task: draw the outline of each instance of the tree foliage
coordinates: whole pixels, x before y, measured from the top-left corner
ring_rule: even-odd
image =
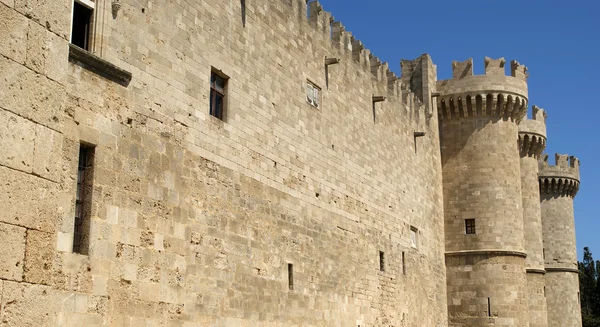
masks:
[[[578,262],[579,273],[580,299],[583,327],[600,327],[600,261],[594,261],[592,254],[588,247],[584,247],[583,261]]]

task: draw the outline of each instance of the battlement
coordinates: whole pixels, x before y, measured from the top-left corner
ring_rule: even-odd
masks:
[[[546,146],[546,120],[547,116],[545,110],[542,109],[534,105],[532,108],[532,119],[526,119],[521,121],[519,125],[519,145],[521,157],[532,157],[539,158]]]
[[[387,89],[387,93],[388,97],[395,97],[402,101],[412,110],[421,110],[423,104],[428,105],[430,101],[429,97],[424,96],[422,93],[417,94],[413,94],[414,90],[422,90],[421,86],[415,87],[403,86],[399,77],[389,69],[389,64],[383,61],[366,48],[363,43],[352,35],[341,22],[335,20],[333,16],[330,12],[325,11],[319,1],[315,1],[296,0],[295,2],[299,13],[306,12],[308,21],[322,37],[330,39],[333,48],[340,52],[340,56],[341,60],[352,61],[359,67],[372,76],[375,81],[380,82],[383,87]],[[421,79],[425,83],[430,81],[427,79]]]
[[[541,192],[548,194],[553,193],[559,195],[569,195],[574,197],[579,188],[580,178],[580,162],[576,157],[567,155],[555,154],[555,165],[550,165],[548,153],[538,159]]]
[[[438,98],[438,103],[440,118],[445,120],[472,117],[495,117],[519,123],[526,115],[528,99],[526,67],[515,61],[511,61],[511,76],[505,74],[506,59],[502,58],[496,59],[484,57],[485,75],[473,75],[473,58],[460,62],[454,60],[452,64],[453,78],[437,82],[437,89],[440,94]]]

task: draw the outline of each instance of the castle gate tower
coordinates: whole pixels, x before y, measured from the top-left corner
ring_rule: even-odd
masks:
[[[523,120],[519,126],[519,142],[520,154],[522,201],[523,209],[525,250],[527,254],[526,262],[527,294],[530,327],[548,327],[546,298],[544,291],[545,281],[544,276],[543,243],[539,185],[538,178],[538,160],[546,145],[546,115],[545,111],[533,105],[532,114],[532,120]]]
[[[573,199],[579,188],[579,160],[574,157],[556,154],[556,166],[550,166],[548,162],[548,155],[544,155],[539,162],[541,205],[546,277],[546,296],[548,312],[548,327],[578,327],[582,326],[579,298],[579,286],[575,234]]]
[[[522,200],[519,148],[516,141],[518,136],[518,124],[527,112],[527,95],[526,68],[515,61],[511,63],[511,76],[505,76],[505,59],[495,60],[485,57],[485,75],[474,76],[472,59],[462,62],[453,62],[453,79],[437,82],[442,158],[445,225],[446,258],[449,326],[463,327],[502,326],[519,327],[528,326]]]

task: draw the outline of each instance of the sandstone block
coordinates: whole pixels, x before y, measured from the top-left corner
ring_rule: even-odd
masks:
[[[61,158],[63,139],[62,134],[41,125],[36,125],[36,130],[35,147],[33,161],[33,172],[38,175],[57,182],[59,181],[62,163],[61,162]]]
[[[7,327],[40,327],[51,326],[57,307],[61,302],[53,296],[49,287],[44,286],[5,281],[4,286],[2,299],[3,315],[0,324]]]
[[[2,240],[2,246],[0,246],[0,271],[0,278],[21,281],[23,276],[23,264],[25,253],[25,233],[26,229],[19,227],[2,223],[0,223],[0,240]]]
[[[15,0],[14,8],[25,16],[30,17],[36,22],[53,32],[65,38],[68,38],[70,33],[70,28],[71,16],[70,14],[72,5],[72,1],[64,0],[49,1],[41,0]]]
[[[0,221],[29,228],[50,232],[53,232],[55,223],[58,216],[57,204],[58,184],[27,174],[0,166],[0,203],[2,203],[2,211],[0,214]]]
[[[4,6],[0,6],[0,35],[4,36],[0,40],[0,54],[12,59],[20,63],[24,62],[25,58],[27,39],[27,19],[12,9]],[[11,7],[15,4],[13,0],[0,0],[1,1]]]
[[[63,104],[65,100],[65,92],[63,86],[10,60],[0,57],[0,67],[3,77],[0,81],[0,107],[16,113],[33,121],[56,129],[60,129],[60,119],[62,116]]]
[[[27,35],[27,39],[26,66],[35,71],[42,74],[45,72],[46,56],[47,48],[46,33],[46,29],[42,26],[30,20]]]
[[[53,242],[54,240],[54,235],[50,233],[33,230],[28,230],[26,236],[26,240],[25,261],[23,277],[25,281],[38,284],[49,284],[51,279],[52,267],[52,263],[54,252]]]
[[[31,122],[10,112],[0,110],[0,164],[16,169],[28,172],[32,172],[35,132],[35,125]]]

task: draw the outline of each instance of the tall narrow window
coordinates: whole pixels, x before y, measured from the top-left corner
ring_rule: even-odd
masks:
[[[406,275],[406,266],[405,253],[403,250],[402,255],[402,267],[403,275]]]
[[[226,92],[227,78],[214,72],[211,73],[210,98],[210,114],[215,117],[221,120],[224,120],[224,116],[226,97]]]
[[[475,219],[465,219],[465,228],[466,234],[476,234],[476,232]]]
[[[385,271],[385,260],[384,253],[383,251],[379,251],[379,268],[381,272]]]
[[[241,10],[242,20],[242,24],[244,28],[246,25],[246,0],[240,0]]]
[[[417,240],[418,229],[415,227],[410,226],[410,239],[411,245],[413,248],[417,248],[418,246],[418,238]]]
[[[87,0],[79,1],[75,0],[73,4],[72,30],[71,33],[71,43],[87,51],[91,51],[92,27],[94,6],[94,2]]]
[[[488,302],[487,300],[488,308],[488,317],[491,317],[491,301],[489,297],[487,298]]]
[[[73,243],[73,252],[87,255],[89,247],[89,236],[91,215],[93,180],[94,147],[83,145],[80,145],[77,176],[77,183],[75,207],[74,232]]]
[[[294,288],[293,271],[293,264],[289,263],[291,264],[288,264],[288,282],[289,290],[293,290]]]

